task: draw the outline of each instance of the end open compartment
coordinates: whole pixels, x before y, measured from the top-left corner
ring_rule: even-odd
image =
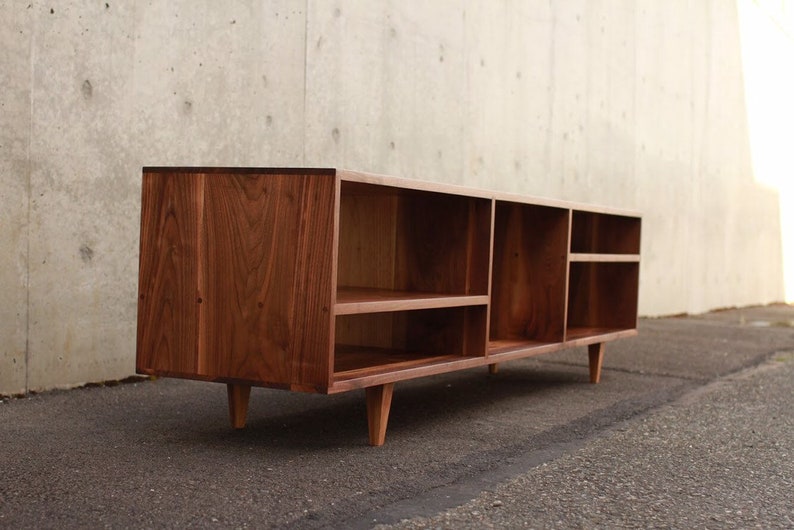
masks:
[[[505,201],[497,201],[495,215],[489,344],[489,353],[500,353],[562,341],[564,337],[565,305],[565,285],[568,241],[569,209],[534,205]]]
[[[640,251],[641,218],[635,217],[575,210],[572,216],[571,239],[571,252],[586,254],[627,254],[638,255]]]
[[[571,341],[628,330],[636,329],[639,277],[639,262],[577,262],[570,264],[570,278],[568,302],[568,318],[566,334],[566,340]]]

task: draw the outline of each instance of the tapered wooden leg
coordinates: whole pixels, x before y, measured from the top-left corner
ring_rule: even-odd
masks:
[[[231,424],[234,429],[241,429],[245,427],[251,388],[249,385],[227,384],[227,389]]]
[[[499,368],[499,364],[497,363],[492,363],[494,364],[489,364],[488,367],[489,373],[493,375],[498,374]]]
[[[594,384],[599,383],[600,379],[601,370],[605,348],[605,343],[596,343],[588,346],[590,377],[590,382]]]
[[[366,400],[369,434],[369,442],[371,446],[380,446],[384,444],[386,431],[392,398],[393,393],[394,383],[389,383],[385,384],[366,388]]]

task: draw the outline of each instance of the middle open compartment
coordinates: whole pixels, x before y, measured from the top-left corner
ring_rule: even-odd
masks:
[[[569,209],[496,200],[493,258],[489,352],[493,354],[526,349],[563,341],[565,327],[566,275],[570,214]]]

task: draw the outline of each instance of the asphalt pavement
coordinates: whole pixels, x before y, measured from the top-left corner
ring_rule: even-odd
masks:
[[[588,384],[587,350],[579,349],[503,364],[497,376],[479,368],[396,384],[385,446],[368,447],[363,391],[329,396],[253,389],[247,429],[235,432],[229,427],[224,385],[168,379],[51,392],[0,400],[0,528],[171,528],[176,527],[261,528],[654,528],[794,528],[794,500],[794,306],[778,305],[716,312],[697,316],[641,320],[639,337],[608,344],[600,385]]]

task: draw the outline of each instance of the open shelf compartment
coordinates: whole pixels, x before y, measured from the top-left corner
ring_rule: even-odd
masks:
[[[487,303],[491,212],[491,200],[482,198],[341,180],[340,192],[339,231],[337,278],[337,315],[362,312],[417,309]],[[454,301],[451,297],[484,297]],[[400,304],[390,307],[390,299]]]
[[[572,216],[571,239],[571,252],[577,254],[593,254],[640,255],[640,242],[641,222],[640,218],[584,211],[574,210]]]
[[[612,263],[596,262],[577,262],[570,264],[570,275],[566,340],[571,341],[628,330],[636,329],[637,321],[637,310],[639,270],[639,263],[625,262]]]
[[[485,356],[486,305],[448,308],[345,315],[336,317],[334,354],[334,380],[349,379],[468,357]]]
[[[527,348],[547,343],[560,342],[564,339],[566,265],[568,242],[569,210],[507,201],[496,201],[494,233],[490,323],[489,330],[489,352],[494,353]]]

